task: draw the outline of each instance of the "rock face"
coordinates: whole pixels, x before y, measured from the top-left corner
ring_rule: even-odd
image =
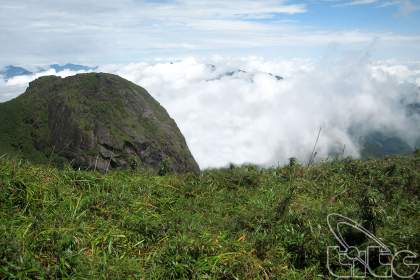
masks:
[[[0,126],[0,153],[15,154],[36,162],[52,162],[60,165],[66,162],[77,168],[102,170],[126,168],[149,168],[162,172],[194,172],[200,170],[189,150],[183,137],[176,124],[161,105],[149,95],[146,90],[116,75],[100,73],[87,73],[64,78],[53,76],[42,77],[32,82],[24,94],[13,100],[0,104],[0,119],[4,120]]]

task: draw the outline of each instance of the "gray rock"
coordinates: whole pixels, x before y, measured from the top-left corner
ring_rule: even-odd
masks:
[[[61,79],[54,76],[42,77],[32,82],[24,94],[13,100],[0,104],[0,117],[4,116],[9,125],[0,125],[0,152],[4,150],[38,162],[69,163],[78,168],[102,170],[115,169],[123,169],[133,167],[151,169],[161,172],[163,167],[169,172],[198,172],[199,168],[188,148],[184,138],[174,121],[160,104],[142,88],[116,75],[101,73],[87,73]],[[12,138],[17,138],[18,142],[23,142],[20,146],[10,142]]]

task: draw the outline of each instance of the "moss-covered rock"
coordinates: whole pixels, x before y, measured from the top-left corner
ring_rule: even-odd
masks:
[[[77,168],[102,170],[128,168],[133,167],[160,170],[163,163],[169,172],[195,172],[199,169],[188,148],[184,138],[174,121],[162,106],[141,87],[115,75],[102,73],[87,73],[64,78],[53,76],[42,77],[32,82],[24,94],[8,102],[0,104],[0,154],[7,154],[25,158],[37,163],[51,163],[58,165],[69,163]]]

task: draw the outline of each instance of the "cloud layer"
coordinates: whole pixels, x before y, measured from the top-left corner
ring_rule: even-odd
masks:
[[[240,59],[227,59],[219,56],[204,60],[189,58],[180,61],[99,66],[99,71],[115,73],[144,87],[167,109],[184,134],[193,154],[202,168],[224,166],[229,163],[284,164],[290,156],[306,162],[313,147],[318,130],[323,127],[317,151],[320,158],[326,158],[331,151],[342,150],[345,144],[345,155],[358,156],[360,149],[354,135],[349,135],[349,130],[356,129],[360,135],[371,130],[385,131],[399,135],[414,146],[414,140],[420,136],[420,118],[406,115],[406,104],[420,102],[420,64],[402,65],[386,62],[374,62],[360,54],[356,60],[354,55],[347,57],[330,57],[319,62],[304,60],[270,61],[255,57]],[[41,75],[52,74],[67,76],[75,73],[49,71],[30,76],[16,77],[0,84],[0,100],[6,100],[22,92],[29,81]]]
[[[376,53],[378,57],[419,58],[420,35],[417,30],[411,31],[413,25],[418,24],[418,20],[405,21],[395,19],[386,12],[390,9],[399,9],[401,14],[409,14],[418,11],[418,7],[409,1],[386,2],[374,1],[388,6],[380,9],[376,7],[368,21],[364,19],[356,24],[352,13],[359,13],[351,9],[360,5],[348,6],[344,8],[332,8],[334,4],[343,5],[358,3],[369,3],[373,1],[326,1],[246,0],[225,1],[179,0],[152,1],[140,0],[103,1],[89,0],[56,1],[50,0],[37,1],[31,0],[23,1],[1,0],[0,8],[0,65],[13,64],[29,65],[68,61],[87,64],[124,63],[158,57],[181,57],[193,55],[200,56],[207,54],[240,55],[256,54],[289,57],[310,57],[317,56],[330,44],[341,44],[346,47],[360,47],[376,40],[381,42]],[[362,5],[368,9],[371,5]],[[387,24],[392,20],[394,24]]]

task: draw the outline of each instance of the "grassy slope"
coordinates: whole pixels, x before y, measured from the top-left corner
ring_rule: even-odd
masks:
[[[419,220],[420,155],[379,160],[363,161],[349,160],[337,161],[304,168],[299,166],[260,170],[252,166],[221,170],[206,171],[200,176],[167,176],[159,177],[141,173],[118,172],[102,175],[97,173],[55,169],[8,160],[0,160],[0,278],[36,278],[148,279],[152,278],[263,279],[270,278],[309,279],[328,274],[325,267],[327,245],[336,245],[327,227],[326,218],[328,213],[336,212],[355,219],[371,229],[393,249],[408,249],[420,252]]]
[[[24,157],[36,163],[48,163],[51,159],[51,149],[46,149],[42,152],[34,148],[34,139],[44,139],[47,143],[49,139],[49,135],[47,111],[48,107],[44,100],[25,93],[18,97],[7,102],[0,103],[0,154],[7,154],[15,158],[20,158]],[[42,86],[39,91],[45,90]],[[43,112],[38,109],[43,107]],[[34,126],[38,126],[35,131]],[[49,77],[45,77],[41,79],[46,79]]]

